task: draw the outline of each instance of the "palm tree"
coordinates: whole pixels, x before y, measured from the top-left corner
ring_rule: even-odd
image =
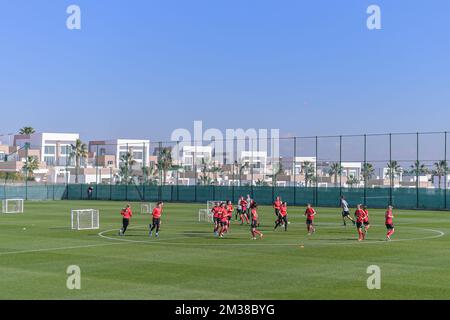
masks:
[[[120,158],[120,162],[121,162],[119,175],[123,178],[123,181],[128,185],[131,181],[130,176],[131,176],[132,168],[136,163],[136,162],[133,157],[132,149],[129,149],[128,151],[123,154]]]
[[[386,176],[389,178],[391,187],[394,183],[394,180],[396,176],[400,174],[402,171],[402,169],[398,162],[394,160],[387,163],[387,168],[388,168]]]
[[[145,166],[142,168],[143,174],[142,181],[144,185],[146,182],[150,185],[155,185],[157,184],[157,180],[156,176],[158,175],[158,171],[157,166],[153,163],[151,163],[150,166]],[[144,177],[146,177],[146,181],[144,181]]]
[[[23,166],[23,171],[25,171],[28,180],[31,180],[33,176],[35,169],[36,171],[39,167],[39,163],[36,157],[28,156],[26,162]]]
[[[32,127],[26,126],[24,127],[19,130],[19,134],[22,135],[29,135],[35,133],[35,129]]]
[[[239,186],[243,185],[242,184],[242,177],[243,171],[249,167],[249,163],[248,162],[240,163],[239,164],[236,160],[235,164],[238,168],[239,178]]]
[[[259,179],[255,182],[255,186],[268,186],[268,183],[266,181]]]
[[[277,178],[280,174],[282,174],[284,170],[282,162],[282,159],[280,158],[278,163],[273,165],[273,173],[270,175],[267,176],[272,179],[272,186],[276,186]]]
[[[371,179],[373,177],[375,170],[372,164],[370,163],[364,163],[362,168],[361,173],[364,183],[367,184],[367,181]]]
[[[347,181],[347,186],[348,184],[350,188],[354,188],[352,187],[360,182],[359,181],[356,177],[351,176]]]
[[[165,186],[167,177],[167,172],[172,168],[173,164],[171,149],[166,147],[161,150],[158,156],[158,168],[163,174],[163,183]]]
[[[337,185],[338,177],[342,175],[343,168],[341,164],[339,163],[332,163],[328,172],[330,176],[334,176],[334,184]]]
[[[434,164],[435,168],[432,172],[433,176],[437,176],[438,177],[438,181],[439,189],[441,189],[441,183],[442,177],[447,175],[448,171],[448,165],[446,161],[442,160],[435,163]]]
[[[314,164],[308,161],[305,161],[303,164],[301,172],[304,174],[305,178],[305,186],[307,187],[312,184],[315,172]]]
[[[79,179],[79,171],[81,164],[81,160],[87,158],[88,154],[88,149],[86,144],[84,143],[79,139],[77,139],[74,145],[72,144],[71,146],[70,159],[75,159],[75,183],[78,183]]]
[[[218,176],[223,170],[223,168],[219,166],[215,163],[213,163],[209,170],[213,175],[213,179],[215,184],[219,183],[218,182]]]
[[[201,167],[200,184],[207,185],[208,185],[212,184],[213,180],[210,178],[208,173],[210,172],[210,165],[209,160],[205,160],[205,158],[202,158],[201,161]]]
[[[413,165],[410,166],[411,170],[410,169],[409,173],[416,175],[414,176],[419,176],[423,174],[427,174],[429,171],[424,164],[420,163],[420,161],[416,160]]]

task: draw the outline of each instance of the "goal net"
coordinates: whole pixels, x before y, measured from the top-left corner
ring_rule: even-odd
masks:
[[[72,230],[86,230],[99,229],[99,211],[95,209],[83,209],[79,210],[71,210],[71,224]]]
[[[225,203],[225,201],[218,200],[216,201],[207,201],[207,208],[206,208],[208,212],[212,212],[211,211],[217,203],[218,204]]]
[[[206,209],[200,209],[199,212],[198,221],[201,222],[213,222],[213,215],[211,211]]]
[[[141,206],[141,214],[150,214],[152,213],[154,208],[156,207],[155,204],[151,203],[142,203]]]
[[[2,213],[23,213],[24,207],[24,200],[22,199],[6,199],[2,201]]]

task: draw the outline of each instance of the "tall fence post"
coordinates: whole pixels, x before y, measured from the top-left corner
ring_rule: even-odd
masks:
[[[416,164],[416,208],[419,208],[419,186],[420,188],[419,179],[420,160],[419,151],[419,134],[417,131],[416,138],[416,161],[417,161]]]
[[[319,201],[318,198],[318,160],[319,162],[318,155],[318,136],[316,136],[315,139],[315,154],[316,158],[315,167],[315,195],[314,200],[315,206],[318,206]]]
[[[69,200],[69,174],[68,170],[69,160],[69,147],[67,147],[66,150],[66,162],[65,171],[66,189],[66,199]],[[71,149],[71,146],[70,147]]]
[[[297,198],[296,194],[297,192],[296,173],[296,166],[297,148],[296,137],[293,138],[294,144],[293,153],[294,151],[292,167],[293,169],[292,173],[294,180],[294,205],[298,204],[297,203]]]
[[[99,145],[97,144],[95,161],[96,169],[96,181],[95,196],[97,201],[98,199],[98,189],[99,181],[98,177],[99,173],[99,162],[98,158],[99,154]]]
[[[444,151],[444,161],[445,165],[444,180],[444,209],[447,209],[447,181],[448,177],[447,160],[447,131],[445,131],[444,134],[444,144],[445,142]]]
[[[368,177],[367,172],[367,136],[368,135],[364,134],[364,161],[363,170],[364,188],[364,205],[367,205],[367,181]]]
[[[392,205],[393,203],[393,187],[395,176],[395,172],[392,170],[395,168],[392,168],[392,133],[389,133],[389,164],[390,168],[389,175],[390,180],[389,195],[389,205]]]
[[[340,196],[344,195],[343,194],[342,189],[342,136],[343,135],[339,136],[339,186]]]
[[[197,202],[198,195],[197,194],[198,190],[197,189],[198,182],[197,178],[197,141],[195,141],[194,144],[194,152],[193,163],[194,179],[194,202]]]
[[[27,142],[25,145],[25,149],[26,165],[25,170],[26,168],[25,179],[25,200],[28,200],[28,183],[29,165],[29,152],[28,154],[29,145]]]

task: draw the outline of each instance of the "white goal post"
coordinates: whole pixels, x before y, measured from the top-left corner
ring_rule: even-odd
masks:
[[[226,203],[226,201],[221,200],[211,201],[213,200],[208,200],[207,203],[207,210],[209,213],[213,209],[217,202],[218,203]]]
[[[214,222],[212,210],[217,203],[225,203],[225,201],[221,200],[208,200],[207,203],[207,208],[205,209],[200,209],[198,215],[198,221],[201,222]]]
[[[24,211],[24,199],[6,199],[2,201],[2,213],[23,213]]]
[[[156,206],[154,203],[141,203],[141,214],[152,214],[153,210]]]
[[[213,222],[213,215],[211,211],[206,209],[201,209],[199,210],[198,221],[201,222]]]
[[[99,229],[99,210],[93,209],[80,209],[76,210],[71,210],[71,226],[72,230],[88,230]]]

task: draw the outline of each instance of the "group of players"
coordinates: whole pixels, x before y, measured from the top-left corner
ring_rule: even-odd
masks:
[[[161,217],[163,209],[164,203],[160,200],[152,211],[152,222],[149,226],[149,235],[151,238],[155,230],[155,237],[159,237],[160,228],[161,224]],[[126,207],[121,210],[122,220],[122,227],[119,231],[119,236],[124,236],[128,228],[131,219],[133,215],[131,205],[127,203]]]
[[[369,219],[369,212],[367,206],[360,204],[356,205],[355,218],[354,220],[351,216],[349,206],[344,196],[341,196],[340,203],[342,210],[342,217],[344,226],[346,226],[346,219],[350,220],[357,228],[358,236],[358,241],[365,241],[367,233],[371,225]],[[395,228],[393,222],[394,215],[393,214],[393,206],[389,205],[387,208],[385,215],[385,225],[387,229],[386,240],[390,241],[392,236],[395,232]]]
[[[211,210],[213,216],[214,226],[214,235],[218,237],[223,238],[225,234],[229,232],[233,213],[235,213],[235,220],[240,221],[242,226],[245,223],[250,224],[251,239],[256,240],[258,235],[261,240],[265,236],[258,230],[259,224],[258,205],[248,194],[247,198],[243,197],[239,198],[236,212],[231,201],[221,202],[216,202]],[[370,228],[369,213],[367,206],[360,204],[356,205],[355,218],[351,216],[348,203],[342,195],[339,202],[342,209],[342,217],[344,226],[346,226],[346,219],[349,220],[356,226],[358,234],[358,241],[364,241]],[[277,197],[273,204],[274,211],[276,217],[274,231],[279,227],[283,227],[286,232],[288,229],[288,212],[287,203],[282,201],[281,197]],[[152,222],[149,226],[149,236],[151,237],[154,231],[157,238],[160,232],[161,218],[164,204],[161,200],[152,211]],[[316,231],[314,221],[317,214],[311,204],[308,204],[304,213],[308,235],[313,235]],[[387,229],[386,240],[390,241],[395,231],[393,223],[393,206],[388,206],[385,216],[385,224]],[[123,236],[127,230],[132,214],[131,207],[129,203],[121,212],[122,218],[122,227],[119,231],[119,235]]]

